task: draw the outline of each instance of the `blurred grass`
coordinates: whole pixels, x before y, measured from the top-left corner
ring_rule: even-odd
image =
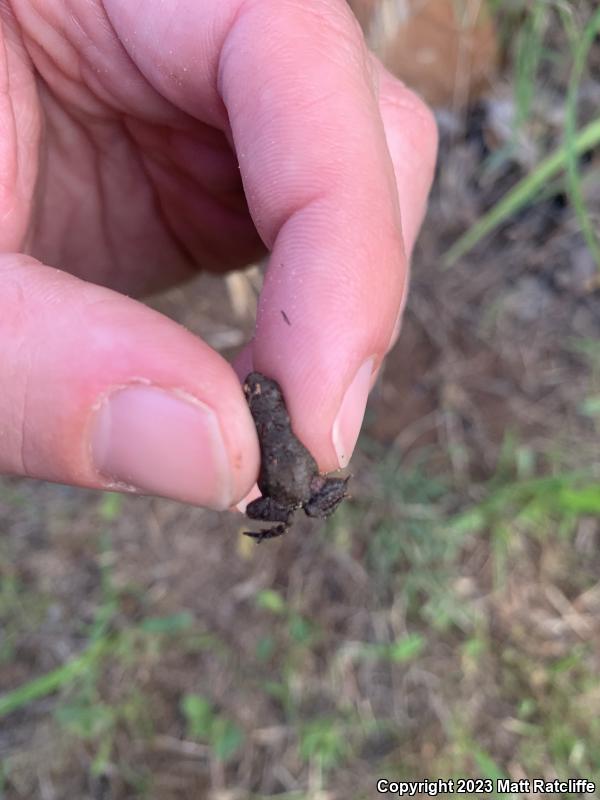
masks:
[[[514,137],[513,146],[516,146],[517,137],[528,119],[532,110],[540,69],[543,61],[544,49],[544,38],[548,24],[548,0],[535,0],[530,5],[530,10],[525,15],[523,22],[515,27],[514,89],[515,103]]]
[[[565,144],[543,160],[535,169],[521,180],[450,247],[444,256],[444,265],[449,268],[475,247],[483,239],[520,210],[537,198],[540,192],[551,179],[568,165],[569,152],[579,155],[600,144],[600,118],[587,125],[575,135],[570,148]]]
[[[567,158],[566,162],[569,194],[576,216],[588,247],[594,258],[598,269],[600,269],[600,245],[596,231],[591,221],[589,212],[583,194],[578,160],[577,133],[577,102],[579,91],[591,48],[600,33],[600,10],[599,8],[589,21],[580,36],[573,32],[574,63],[569,84],[565,113],[565,144]]]
[[[244,690],[279,704],[287,735],[296,741],[297,758],[309,766],[321,790],[328,786],[329,776],[355,761],[369,742],[387,734],[394,742],[399,733],[394,713],[365,716],[359,702],[336,692],[340,674],[386,670],[398,680],[407,680],[414,665],[420,669],[440,646],[457,649],[443,694],[446,706],[445,741],[428,770],[449,776],[501,774],[493,752],[487,749],[461,694],[451,696],[457,669],[465,675],[468,683],[512,709],[505,721],[519,741],[515,756],[525,771],[548,770],[600,780],[600,726],[590,708],[600,703],[597,664],[590,640],[560,657],[537,656],[521,646],[520,633],[508,629],[509,641],[498,651],[485,615],[459,587],[467,580],[464,556],[478,542],[489,541],[490,570],[495,576],[487,601],[501,606],[509,575],[535,541],[543,541],[566,566],[559,580],[585,590],[585,574],[571,578],[572,544],[580,519],[600,514],[600,484],[592,476],[567,473],[524,479],[516,477],[523,468],[522,448],[513,437],[505,448],[495,477],[477,488],[478,501],[458,510],[451,510],[455,497],[452,485],[430,476],[424,463],[407,470],[396,452],[383,452],[378,444],[365,442],[376,471],[372,497],[346,505],[347,519],[333,517],[323,538],[344,553],[347,544],[337,531],[349,525],[366,544],[369,580],[378,593],[377,615],[391,620],[399,603],[405,607],[406,629],[395,637],[358,641],[335,635],[324,620],[315,619],[303,609],[301,596],[292,601],[275,588],[264,588],[253,598],[257,611],[268,619],[267,633],[256,637],[255,652],[235,679]],[[135,623],[119,620],[121,599],[111,580],[111,558],[103,558],[100,599],[82,651],[58,668],[22,684],[0,697],[0,718],[28,707],[55,692],[54,720],[63,734],[92,748],[91,775],[98,777],[114,768],[114,753],[120,730],[137,739],[151,741],[158,731],[150,710],[152,689],[132,676],[147,673],[169,648],[183,652],[208,633],[186,609],[168,617],[145,617]],[[204,692],[182,692],[179,701],[188,740],[196,742],[224,764],[242,755],[249,733],[206,687]],[[400,763],[392,754],[381,759],[379,769],[392,777],[419,777],[419,761],[405,745]],[[327,706],[307,717],[303,697],[309,685],[316,682]],[[131,676],[116,693],[105,678],[116,669]],[[227,653],[228,645],[210,632],[201,647]],[[104,518],[114,520],[119,504],[110,497],[102,501]],[[324,672],[313,672],[324,646],[329,652]],[[111,550],[105,533],[98,534],[103,556]],[[129,767],[140,787],[149,778]],[[10,757],[4,767],[10,776]]]
[[[564,125],[564,143],[544,159],[497,202],[451,245],[444,257],[444,266],[450,267],[472,250],[478,243],[526,206],[541,198],[546,187],[556,175],[565,169],[569,196],[582,233],[600,270],[600,244],[583,195],[578,156],[600,144],[600,118],[593,120],[581,130],[577,130],[577,101],[590,50],[600,31],[600,9],[594,13],[581,30],[577,30],[571,9],[560,3],[549,3],[545,0],[535,0],[529,7],[523,6],[524,22],[516,28],[514,72],[515,113],[513,123],[513,148],[517,146],[517,139],[531,113],[544,52],[544,37],[548,22],[550,8],[555,6],[570,44],[572,67],[565,106]]]

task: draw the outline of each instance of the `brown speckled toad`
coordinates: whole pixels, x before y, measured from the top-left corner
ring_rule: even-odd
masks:
[[[308,516],[324,518],[333,513],[341,501],[347,496],[346,487],[349,478],[331,478],[319,474],[317,463],[305,446],[300,442],[293,432],[281,390],[276,382],[257,372],[252,372],[247,377],[243,387],[257,430],[261,453],[261,465],[258,480],[258,486],[263,496],[248,504],[246,511],[247,516],[253,519],[280,523],[272,527],[256,532],[244,532],[259,542],[265,539],[277,537],[285,533],[290,526],[294,512],[302,507]]]

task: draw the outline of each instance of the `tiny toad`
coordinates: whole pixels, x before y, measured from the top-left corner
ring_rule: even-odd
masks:
[[[257,484],[263,496],[247,505],[246,514],[252,519],[280,523],[272,527],[256,532],[244,532],[259,542],[265,539],[277,537],[285,533],[289,527],[295,511],[302,508],[308,516],[324,518],[333,513],[341,501],[347,496],[346,487],[349,478],[330,478],[319,474],[317,463],[307,449],[294,434],[280,387],[276,382],[257,372],[252,372],[247,377],[243,387],[257,430],[261,453],[261,465]]]

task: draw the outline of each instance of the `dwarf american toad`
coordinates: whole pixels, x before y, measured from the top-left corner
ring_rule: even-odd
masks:
[[[257,542],[284,534],[290,526],[294,512],[302,507],[308,516],[324,518],[333,513],[341,501],[347,496],[346,487],[349,478],[330,478],[319,474],[317,463],[310,453],[294,434],[280,387],[276,382],[257,372],[252,372],[247,377],[243,387],[257,430],[261,453],[261,465],[258,480],[258,486],[263,496],[248,504],[246,511],[247,516],[253,519],[280,523],[272,527],[256,532],[245,531],[245,535],[255,538]]]

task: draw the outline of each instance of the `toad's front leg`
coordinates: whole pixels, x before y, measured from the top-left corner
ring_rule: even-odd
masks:
[[[350,476],[343,478],[327,478],[320,475],[313,479],[311,487],[312,493],[309,501],[304,507],[305,513],[311,517],[325,518],[332,514],[343,499],[348,496],[346,489]]]

